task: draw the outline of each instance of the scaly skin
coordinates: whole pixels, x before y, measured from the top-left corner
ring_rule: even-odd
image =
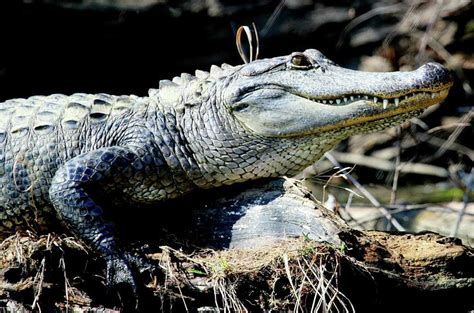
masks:
[[[107,259],[109,283],[135,283],[129,267],[131,259],[117,246],[112,224],[104,219],[102,206],[114,206],[110,199],[133,206],[149,204],[176,197],[198,188],[209,188],[261,178],[296,174],[318,159],[340,141],[353,134],[379,130],[392,126],[421,113],[423,109],[444,99],[452,82],[447,70],[438,64],[430,63],[413,72],[365,73],[344,69],[331,62],[315,49],[287,56],[255,61],[245,65],[212,67],[211,73],[196,71],[196,76],[185,74],[170,81],[161,81],[159,89],[151,90],[148,97],[74,94],[70,96],[56,95],[10,100],[0,104],[0,238],[22,229],[45,230],[55,226],[57,217],[77,236]]]

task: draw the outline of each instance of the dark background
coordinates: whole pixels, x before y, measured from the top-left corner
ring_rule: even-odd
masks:
[[[410,7],[408,3],[399,2],[400,10],[392,14],[378,14],[357,26],[345,35],[341,46],[337,45],[345,26],[355,17],[377,8],[398,5],[393,1],[321,1],[317,2],[302,0],[286,1],[270,26],[266,25],[282,1],[166,1],[148,0],[149,6],[140,5],[145,1],[79,0],[62,1],[46,0],[2,1],[0,5],[0,102],[9,98],[56,93],[70,94],[76,92],[146,95],[148,88],[157,87],[159,80],[199,69],[207,70],[211,64],[229,63],[234,64],[242,63],[235,47],[235,32],[238,26],[255,23],[260,33],[260,49],[262,57],[271,57],[315,47],[338,63],[354,68],[358,67],[360,55],[372,55],[387,35],[391,33]],[[450,12],[449,19],[456,19],[462,29],[472,15],[472,6],[466,5]],[[394,42],[395,48],[388,57],[396,69],[400,51],[396,51],[400,35],[396,34]],[[471,40],[461,45],[473,46]],[[426,25],[420,24],[422,30]]]

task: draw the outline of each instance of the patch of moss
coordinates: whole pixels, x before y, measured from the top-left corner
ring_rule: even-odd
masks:
[[[472,33],[474,32],[474,19],[473,19],[471,20],[470,20],[466,23],[465,28],[464,30],[465,34]]]

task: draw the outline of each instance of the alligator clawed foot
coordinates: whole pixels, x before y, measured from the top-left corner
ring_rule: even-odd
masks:
[[[126,253],[125,256],[126,259],[133,269],[136,272],[140,274],[141,278],[145,281],[148,279],[152,279],[154,277],[152,276],[161,272],[158,266],[154,264],[140,254],[136,254]]]
[[[140,311],[139,303],[144,304],[142,297],[146,297],[147,291],[143,286],[147,280],[151,280],[153,274],[159,273],[159,267],[155,265],[142,256],[136,254],[124,253],[119,256],[110,257],[107,262],[107,284],[111,292],[111,296],[120,302],[122,307],[126,311]]]
[[[139,302],[138,286],[129,263],[126,257],[115,256],[108,259],[107,262],[107,271],[106,275],[107,279],[107,285],[109,289],[109,293],[115,298],[118,298],[124,310],[129,311],[137,311]]]

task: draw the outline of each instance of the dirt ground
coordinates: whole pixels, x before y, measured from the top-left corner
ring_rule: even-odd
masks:
[[[141,278],[147,285],[140,298],[141,305],[147,308],[161,308],[165,311],[178,310],[194,310],[212,307],[231,311],[260,310],[301,310],[305,308],[336,310],[351,312],[356,308],[365,312],[384,307],[394,298],[402,296],[407,300],[423,300],[409,309],[445,307],[445,301],[453,301],[449,312],[465,312],[472,307],[468,296],[474,289],[474,250],[462,245],[458,240],[431,233],[417,235],[354,231],[340,234],[343,245],[335,247],[312,241],[307,238],[289,239],[271,247],[259,249],[239,249],[219,251],[203,249],[188,254],[164,245],[155,252],[147,255],[161,271]],[[77,312],[108,310],[120,310],[124,304],[115,295],[105,292],[103,263],[74,238],[51,235],[38,237],[15,235],[2,243],[0,282],[0,306],[16,310],[20,308],[27,312],[35,310],[47,312],[70,310]],[[361,290],[353,290],[354,283],[364,287],[365,297],[360,296]],[[392,306],[393,312],[401,308],[396,305]]]

